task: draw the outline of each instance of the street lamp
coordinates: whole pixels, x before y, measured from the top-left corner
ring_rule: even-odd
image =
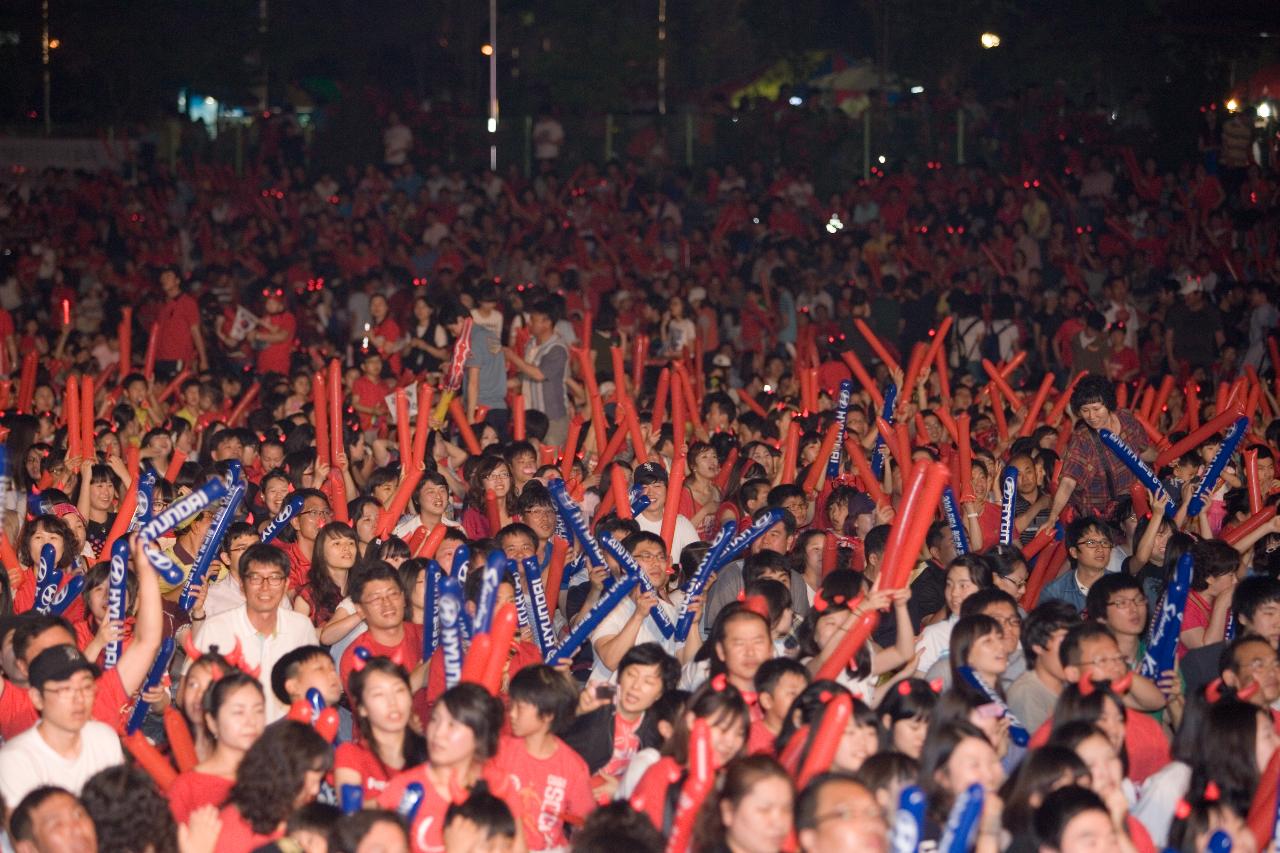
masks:
[[[984,32],[980,37],[980,43],[984,49],[990,49],[998,47],[1001,43],[1001,39],[998,34],[991,32]]]

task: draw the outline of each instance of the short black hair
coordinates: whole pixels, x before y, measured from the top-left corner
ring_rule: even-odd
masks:
[[[1081,620],[1076,608],[1067,602],[1059,600],[1050,600],[1042,603],[1029,612],[1023,622],[1022,631],[1020,640],[1028,669],[1033,668],[1038,658],[1035,647],[1047,648],[1053,634],[1062,629],[1068,629],[1078,624]]]
[[[676,689],[680,676],[680,664],[658,644],[650,642],[638,644],[626,652],[618,665],[617,674],[619,678],[630,666],[658,666],[661,674],[665,692]]]
[[[1080,379],[1072,393],[1070,401],[1072,409],[1078,413],[1081,407],[1093,403],[1100,403],[1111,412],[1117,408],[1117,398],[1114,384],[1104,376],[1093,374],[1088,374]]]
[[[79,800],[74,794],[63,788],[50,785],[45,785],[32,789],[14,808],[9,819],[9,834],[14,841],[34,841],[33,812],[48,800],[57,795],[64,795]]]
[[[399,574],[389,563],[382,561],[375,561],[362,567],[349,582],[348,595],[352,602],[359,603],[363,596],[363,591],[371,583],[378,581],[390,581],[395,584],[397,589],[403,590]]]
[[[270,544],[257,543],[248,547],[241,558],[240,564],[242,576],[252,564],[266,565],[279,570],[287,579],[290,574],[290,566],[288,557],[283,550]]]
[[[798,794],[795,804],[794,817],[794,825],[797,830],[814,828],[817,824],[817,808],[821,791],[826,785],[839,782],[854,784],[866,788],[853,775],[840,771],[831,771],[821,774],[811,780],[807,786]],[[868,788],[868,795],[875,796]]]
[[[329,652],[320,645],[304,645],[287,652],[274,664],[270,676],[272,693],[281,703],[288,704],[291,700],[285,687],[285,683],[296,676],[300,667],[307,662],[319,658],[330,658]]]
[[[1141,582],[1137,577],[1126,572],[1118,572],[1104,575],[1093,584],[1086,597],[1085,610],[1086,617],[1093,620],[1105,621],[1107,604],[1112,595],[1125,590],[1135,590],[1143,594],[1143,587]]]
[[[389,823],[399,828],[408,841],[408,834],[403,820],[396,812],[380,809],[362,809],[354,813],[341,816],[328,832],[328,850],[332,853],[357,853],[360,843],[374,826],[380,823]]]
[[[1084,642],[1088,640],[1103,637],[1108,637],[1114,640],[1114,634],[1108,627],[1099,622],[1086,621],[1072,626],[1068,631],[1059,648],[1059,659],[1062,666],[1079,666],[1081,649]]]
[[[522,701],[534,707],[541,718],[551,718],[551,728],[553,732],[562,730],[573,718],[577,700],[577,694],[574,688],[559,671],[546,664],[525,666],[511,678],[508,693],[511,702]]]
[[[637,811],[626,801],[616,801],[595,809],[590,813],[582,827],[573,833],[570,850],[574,853],[614,853],[619,850],[633,851],[637,853],[663,853],[666,847],[665,840],[649,818]]]
[[[785,657],[768,659],[760,665],[754,677],[754,683],[756,691],[761,694],[770,692],[777,684],[783,675],[790,674],[799,675],[805,679],[806,685],[811,678],[807,668],[796,660]]]
[[[1003,603],[1011,606],[1016,614],[1018,610],[1017,601],[1006,592],[995,587],[980,589],[969,596],[962,604],[959,612],[961,617],[983,613],[990,605]]]
[[[492,794],[485,787],[476,787],[462,803],[450,803],[445,815],[444,826],[459,818],[470,821],[485,832],[486,838],[497,836],[514,838],[516,829],[514,817],[505,802]]]
[[[1238,616],[1246,618],[1252,621],[1257,610],[1265,604],[1280,603],[1280,580],[1267,576],[1251,576],[1240,582],[1233,593],[1232,608]]]

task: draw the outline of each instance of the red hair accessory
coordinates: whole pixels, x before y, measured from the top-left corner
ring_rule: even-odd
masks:
[[[825,612],[828,608],[828,602],[824,599],[820,597],[816,597],[812,605],[812,609],[819,613]]]
[[[222,655],[225,661],[251,677],[256,679],[260,677],[261,667],[250,667],[245,660],[240,640],[237,638],[232,653]],[[183,649],[190,662],[194,663],[198,661],[206,654],[199,651],[190,632],[183,637]],[[214,645],[210,647],[209,654],[219,654],[218,647]]]
[[[1129,671],[1121,678],[1111,683],[1111,690],[1118,695],[1123,695],[1128,692],[1132,686],[1134,679],[1134,671]]]
[[[362,672],[372,656],[370,650],[364,647],[356,647],[353,651],[353,655],[352,668],[354,672]]]
[[[745,589],[740,589],[736,596],[736,601],[742,602],[746,600],[746,596]]]
[[[1222,691],[1224,683],[1221,677],[1219,677],[1210,682],[1205,689],[1205,695],[1210,703],[1216,703],[1222,700]]]
[[[842,604],[846,601],[846,597],[842,595],[837,595],[833,597],[832,602],[835,604]]]
[[[1214,780],[1210,780],[1206,783],[1203,795],[1204,799],[1209,802],[1215,802],[1219,801],[1221,794],[1219,787]]]
[[[1175,807],[1174,814],[1177,819],[1181,820],[1185,820],[1191,815],[1191,805],[1185,800],[1179,800]]]
[[[825,690],[820,692],[819,697],[821,703],[825,704],[830,702],[833,698],[832,694],[828,691]]]
[[[717,692],[721,692],[725,690],[727,686],[727,679],[726,674],[722,673],[713,677],[709,682],[712,689]]]
[[[904,697],[909,695],[912,689],[911,684],[907,681],[903,681],[898,684],[897,689],[898,694]]]
[[[1242,701],[1249,701],[1253,696],[1259,692],[1260,688],[1260,684],[1255,681],[1255,682],[1242,689],[1237,692],[1237,698]]]
[[[768,604],[765,598],[760,595],[752,595],[743,599],[743,609],[755,613],[769,622],[769,613]]]
[[[1082,696],[1089,696],[1095,691],[1096,687],[1090,673],[1086,669],[1081,675],[1077,683],[1078,689]]]
[[[935,694],[942,694],[945,685],[943,678],[936,678],[929,682],[929,686]]]

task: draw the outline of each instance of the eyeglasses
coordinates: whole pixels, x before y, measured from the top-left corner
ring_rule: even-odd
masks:
[[[1126,609],[1137,609],[1146,605],[1146,598],[1139,596],[1134,596],[1129,598],[1119,598],[1108,601],[1106,606]]]
[[[329,509],[313,509],[309,510],[305,510],[299,514],[300,516],[313,515],[323,519],[333,518],[334,514],[333,511]]]
[[[1128,664],[1126,659],[1122,654],[1117,654],[1112,656],[1098,657],[1093,658],[1088,662],[1090,665],[1100,667],[1115,664]]]
[[[1019,617],[1015,616],[1005,617],[1006,618],[993,617],[997,622],[1006,627],[1013,628],[1020,628],[1024,621]]]
[[[249,574],[244,576],[245,583],[251,586],[260,586],[265,585],[272,588],[280,586],[286,579],[284,575],[267,575]]]
[[[1028,579],[1026,578],[1016,579],[1012,577],[1004,577],[1003,580],[1021,590],[1025,590],[1028,584]]]
[[[1076,543],[1076,547],[1080,548],[1099,549],[1110,549],[1114,546],[1111,541],[1104,539],[1090,539],[1086,540],[1081,540]]]
[[[548,507],[533,507],[522,513],[526,516],[531,517],[538,516],[547,517],[555,515],[556,511],[554,508]]]
[[[660,552],[644,551],[638,551],[631,556],[638,561],[649,562],[666,561],[666,555]]]
[[[1258,673],[1280,669],[1280,659],[1273,658],[1268,660],[1259,658],[1245,663],[1242,668],[1246,669],[1253,673]]]
[[[67,697],[76,694],[87,696],[93,694],[97,688],[96,682],[92,681],[86,684],[78,686],[74,685],[67,685],[54,688],[48,687],[42,688],[42,692],[61,698]]]

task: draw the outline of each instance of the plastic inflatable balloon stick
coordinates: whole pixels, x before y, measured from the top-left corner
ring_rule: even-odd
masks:
[[[473,625],[476,633],[488,633],[494,610],[498,588],[506,572],[506,556],[499,550],[493,550],[487,557],[483,573],[480,597],[477,603]]]
[[[1019,472],[1016,466],[1010,465],[1005,467],[1001,479],[1001,518],[999,532],[999,540],[1001,544],[1009,545],[1013,544],[1016,533],[1014,524]]]
[[[424,786],[418,782],[412,782],[407,785],[397,806],[397,812],[407,825],[412,825],[417,812],[425,794]]]
[[[941,507],[949,528],[955,549],[959,557],[969,553],[969,542],[961,519],[958,505],[953,491],[950,486],[946,486],[943,490],[941,501]]]
[[[433,559],[428,559],[424,584],[424,615],[422,660],[431,660],[437,645],[439,633],[439,606],[440,586],[443,575],[442,567]],[[441,529],[445,525],[438,525]]]
[[[536,556],[520,561],[528,594],[528,603],[534,629],[533,633],[544,657],[555,647],[555,638],[550,615],[547,596],[543,583],[541,566]]]
[[[843,672],[849,663],[874,632],[879,622],[879,613],[874,610],[868,610],[859,616],[855,620],[830,656],[814,676],[814,680],[830,679],[834,680]]]
[[[628,575],[621,580],[615,583],[597,602],[563,642],[547,657],[547,662],[554,665],[561,661],[571,659],[577,651],[595,629],[638,584],[640,579],[633,575]]]
[[[213,560],[219,551],[227,531],[235,519],[237,509],[246,492],[246,484],[241,480],[234,484],[217,511],[213,521],[198,549],[195,562],[187,575],[179,601],[179,607],[188,613],[195,605],[197,598],[196,588],[204,583]]]
[[[283,504],[279,512],[263,529],[260,535],[260,543],[267,544],[272,542],[283,530],[290,520],[300,512],[305,500],[305,496],[301,494],[294,494]]]
[[[1161,489],[1161,484],[1155,473],[1138,454],[1117,435],[1106,429],[1100,429],[1098,433],[1101,442],[1121,460],[1149,491],[1158,494]],[[1167,518],[1172,519],[1177,515],[1177,505],[1167,497],[1162,509]]]
[[[904,788],[900,793],[898,806],[890,833],[890,848],[893,853],[917,853],[923,836],[926,799],[921,787],[911,785]]]
[[[985,797],[982,785],[975,783],[956,799],[948,818],[939,847],[940,853],[967,853],[972,847],[973,837],[977,828]]]
[[[123,622],[127,608],[127,580],[129,556],[129,548],[127,540],[119,539],[113,545],[110,557],[110,568],[108,581],[107,618],[113,622]],[[121,649],[121,641],[117,638],[107,643],[104,649],[104,669],[113,669],[117,663]]]
[[[826,475],[829,480],[833,480],[840,475],[841,452],[846,434],[846,427],[853,385],[851,380],[844,380],[840,383],[835,411],[835,422],[839,429],[837,439],[834,447],[831,451],[827,462]]]
[[[715,772],[709,724],[706,719],[699,718],[694,721],[690,736],[690,760],[689,773],[681,789],[676,808],[674,823],[665,853],[687,853],[693,839],[694,824],[704,801],[714,787]]]
[[[1186,452],[1197,447],[1209,437],[1227,428],[1243,416],[1238,409],[1233,409],[1221,413],[1191,432],[1181,440],[1161,452],[1157,458],[1156,463],[1157,468],[1163,467]]]
[[[736,525],[731,519],[725,523],[704,555],[687,586],[675,627],[675,637],[681,645],[686,641],[693,624],[694,614],[687,608],[692,599],[704,591],[712,575],[717,569],[717,563],[733,536]]]
[[[1161,598],[1158,612],[1156,613],[1150,639],[1139,668],[1139,674],[1153,681],[1162,677],[1163,673],[1174,668],[1178,643],[1191,584],[1193,568],[1193,559],[1189,550],[1179,558],[1173,580]]]
[[[932,521],[950,473],[944,464],[921,460],[912,469],[904,495],[885,547],[885,566],[882,570],[884,590],[904,588],[916,563],[929,526]]]
[[[1240,417],[1233,424],[1224,436],[1220,445],[1195,491],[1188,505],[1188,517],[1196,517],[1203,510],[1224,469],[1247,432],[1249,421],[1248,417]]]
[[[511,650],[513,641],[517,628],[517,619],[514,605],[509,602],[499,607],[493,619],[490,635],[491,641],[491,650],[484,673],[482,684],[494,697],[500,696],[502,689],[502,678]]]
[[[848,723],[852,716],[852,698],[849,694],[842,692],[833,699],[823,710],[821,720],[800,770],[796,784],[797,788],[802,789],[817,775],[830,767],[834,759]]]
[[[462,588],[453,577],[442,578],[439,604],[440,616],[440,641],[443,651],[446,688],[454,687],[460,681],[462,665],[462,651],[460,621],[463,608]]]
[[[189,494],[169,505],[165,510],[143,525],[138,534],[138,542],[150,560],[157,573],[168,583],[175,586],[183,581],[184,573],[170,558],[154,546],[154,542],[161,536],[193,517],[226,496],[229,486],[222,478],[214,478]]]
[[[175,645],[172,637],[166,637],[162,642],[161,646],[144,682],[141,692],[145,693],[161,684],[167,671],[169,663],[174,653]],[[146,717],[151,704],[140,698],[136,702],[126,725],[126,734],[131,734],[138,731]]]

